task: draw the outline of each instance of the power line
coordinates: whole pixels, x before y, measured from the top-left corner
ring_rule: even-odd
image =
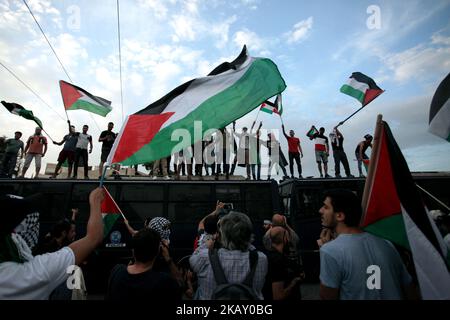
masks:
[[[69,80],[70,80],[72,84],[73,82],[67,71],[63,65],[56,52],[45,34],[39,23],[35,17],[31,9],[28,5],[26,1],[27,0],[23,0],[24,3],[28,9],[33,18],[47,42],[53,52],[55,56],[59,62],[63,70],[67,76]]]
[[[29,86],[23,81],[11,70],[1,62],[0,61],[0,65],[4,68],[14,77],[23,85],[30,91],[42,102],[46,105],[54,112],[63,120],[65,121],[65,119],[52,107],[45,101]]]
[[[37,20],[34,15],[31,9],[28,5],[26,1],[27,0],[23,0],[23,2],[26,6],[28,9],[34,20],[48,44],[58,61],[64,72],[72,84],[73,82],[73,81],[67,71],[59,57],[51,44],[42,28]],[[94,117],[89,113],[89,114],[91,118],[94,122],[99,131],[101,131],[99,126],[96,121]],[[67,115],[67,111],[66,113],[66,117]]]
[[[117,0],[117,22],[118,34],[119,54],[119,62],[120,82],[121,101],[122,119],[122,124],[124,120],[123,100],[123,96],[122,73],[121,54],[121,45],[120,26],[120,15],[119,4],[119,0]]]

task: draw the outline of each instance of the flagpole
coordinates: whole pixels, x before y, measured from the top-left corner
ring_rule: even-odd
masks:
[[[260,107],[257,113],[257,115],[254,121],[255,125],[258,118],[259,114],[261,110],[261,109]]]
[[[344,124],[345,122],[351,118],[360,111],[373,101],[376,99],[374,97],[374,99],[370,101],[370,102],[365,105],[364,105],[349,116],[344,120],[339,123],[338,126],[340,126]],[[381,92],[383,93],[386,91],[384,90]],[[381,96],[381,93],[380,94]]]
[[[375,173],[374,171],[376,163],[379,156],[381,140],[381,136],[383,127],[382,115],[380,113],[377,117],[377,119],[371,155],[369,163],[369,167],[367,177],[365,183],[363,195],[362,200],[362,207],[363,213],[361,218],[361,222],[363,221],[367,211],[368,199],[371,190],[373,186],[374,179]]]
[[[106,188],[105,186],[101,187],[103,188],[116,207],[119,211],[119,212],[122,216],[124,220],[127,220],[124,215],[122,211],[115,201],[114,199]]]
[[[425,189],[420,186],[416,183],[415,182],[416,187],[420,190],[426,194],[435,201],[443,207],[450,212],[450,208],[445,204],[437,198],[430,193]]]
[[[45,130],[45,128],[44,130],[41,126],[41,128],[51,141],[54,142],[54,141],[51,137]]]
[[[107,169],[109,166],[105,164],[104,167],[102,175],[100,180],[100,184],[99,187],[102,188],[103,186],[106,173]]]

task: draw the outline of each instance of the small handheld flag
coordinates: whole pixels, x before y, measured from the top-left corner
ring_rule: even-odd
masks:
[[[262,111],[266,113],[271,114],[275,113],[281,116],[283,111],[282,106],[282,99],[281,94],[278,94],[274,102],[273,103],[268,100],[261,104],[260,111]]]

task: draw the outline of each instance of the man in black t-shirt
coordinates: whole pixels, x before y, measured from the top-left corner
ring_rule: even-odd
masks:
[[[153,266],[160,249],[161,238],[157,232],[151,229],[146,228],[137,232],[132,239],[132,243],[134,263],[130,265],[117,265],[113,268],[109,280],[106,300],[116,300],[114,301],[125,300],[133,301],[140,300],[145,300],[149,302],[160,301],[176,302],[181,300],[181,289],[175,280],[165,273],[154,271]]]
[[[104,163],[105,163],[108,157],[113,145],[117,135],[116,133],[112,132],[114,125],[111,121],[108,124],[108,130],[103,131],[100,136],[98,142],[102,142],[101,161],[99,167],[99,175],[102,176]]]
[[[347,177],[354,177],[351,174],[347,157],[343,147],[344,138],[341,132],[337,129],[337,125],[331,134],[329,135],[333,151],[333,156],[335,164],[335,175],[337,178],[341,178],[340,171],[340,163],[342,163]]]

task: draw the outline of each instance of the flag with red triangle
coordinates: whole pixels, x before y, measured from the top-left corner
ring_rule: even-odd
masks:
[[[366,183],[367,185],[363,199],[367,199],[363,205],[364,214],[360,225],[368,232],[388,240],[410,251],[414,264],[421,293],[422,299],[450,299],[450,251],[446,246],[434,222],[430,217],[400,149],[396,142],[390,129],[386,122],[382,122],[379,138],[375,137],[377,146],[373,151],[371,157],[371,165]]]
[[[107,189],[103,187],[105,191],[105,197],[101,205],[101,210],[103,219],[104,227],[104,238],[110,233],[113,226],[122,214],[121,210]]]
[[[59,82],[64,106],[66,110],[75,110],[80,109],[100,115],[105,117],[112,109],[111,102],[103,98],[95,96],[83,89],[79,87],[61,80]]]

